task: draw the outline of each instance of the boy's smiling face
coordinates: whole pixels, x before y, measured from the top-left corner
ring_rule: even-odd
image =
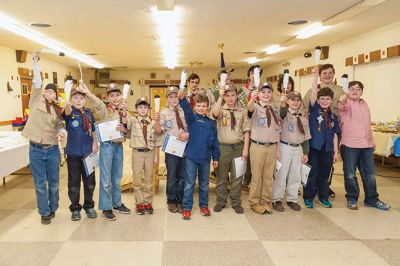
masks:
[[[199,103],[195,103],[194,108],[194,110],[197,114],[202,115],[206,115],[206,114],[208,107],[208,103],[206,102],[201,102]]]
[[[108,96],[109,101],[111,105],[115,107],[119,105],[120,104],[122,99],[122,95],[121,92],[117,91],[112,91],[110,92],[109,92],[107,96]]]
[[[289,99],[288,98],[287,103],[290,109],[295,110],[296,110],[296,111],[300,109],[302,102],[303,101],[299,98],[297,97],[293,99]]]
[[[329,108],[332,103],[332,100],[331,96],[320,96],[318,99],[318,103],[321,107],[321,108],[325,109]]]
[[[264,88],[259,91],[258,96],[259,100],[264,103],[268,103],[272,98],[273,94],[273,91],[272,90],[268,88]]]
[[[76,93],[72,96],[71,101],[72,105],[77,109],[79,109],[79,110],[83,108],[85,104],[86,100],[85,96],[80,93]]]
[[[144,104],[139,104],[136,108],[138,115],[142,117],[146,117],[148,113],[149,109],[149,106],[147,104],[143,103]]]
[[[167,100],[169,106],[175,108],[179,103],[179,99],[177,93],[172,93],[168,95]]]

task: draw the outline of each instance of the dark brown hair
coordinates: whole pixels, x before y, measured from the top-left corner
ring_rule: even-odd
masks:
[[[262,76],[263,70],[264,69],[261,69],[260,65],[254,65],[250,67],[247,72],[247,77],[250,77],[250,73],[253,73],[255,68],[260,68],[260,77]]]
[[[187,79],[187,82],[190,82],[192,80],[198,79],[200,83],[200,78],[198,74],[194,73],[192,73],[192,75],[191,73]]]
[[[202,103],[206,102],[208,106],[209,104],[209,100],[207,96],[203,93],[200,93],[194,96],[194,102],[197,103]]]
[[[334,74],[335,74],[335,70],[333,64],[327,63],[329,64],[326,64],[322,65],[320,69],[319,70],[319,75],[321,75],[322,71],[326,70],[330,68],[332,69]]]
[[[277,89],[281,94],[283,87],[282,89],[283,81],[283,77],[284,76],[280,77],[278,82]],[[289,82],[292,86],[292,91],[294,91],[294,82],[293,78],[289,76]]]
[[[363,92],[364,87],[363,83],[359,81],[352,81],[350,82],[349,82],[348,86],[349,88],[355,85],[358,85],[361,89]]]
[[[318,99],[323,96],[330,96],[333,100],[334,96],[334,92],[328,87],[324,87],[320,89],[317,94],[317,99]]]

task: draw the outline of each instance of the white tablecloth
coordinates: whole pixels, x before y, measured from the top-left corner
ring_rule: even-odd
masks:
[[[16,171],[28,165],[29,163],[29,141],[21,135],[21,132],[5,131],[0,131],[0,178],[7,176]]]
[[[374,153],[378,155],[388,157],[392,154],[393,154],[393,146],[396,139],[400,137],[400,134],[387,133],[379,132],[373,132],[373,136],[376,146],[376,148]]]

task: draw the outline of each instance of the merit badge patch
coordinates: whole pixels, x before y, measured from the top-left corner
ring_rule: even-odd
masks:
[[[293,123],[289,123],[288,125],[288,129],[290,132],[294,132],[295,126]]]
[[[171,120],[169,120],[165,122],[165,127],[169,129],[170,128],[172,128],[173,124]]]
[[[258,124],[262,126],[265,125],[265,118],[259,118],[258,120]]]
[[[79,126],[79,121],[78,120],[74,120],[73,122],[72,120],[72,126],[76,128]]]

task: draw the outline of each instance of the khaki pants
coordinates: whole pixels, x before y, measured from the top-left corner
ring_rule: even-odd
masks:
[[[253,143],[250,147],[251,167],[252,179],[250,184],[249,199],[249,205],[251,206],[259,204],[262,205],[268,204],[267,205],[271,206],[271,198],[272,190],[273,176],[275,169],[277,149],[277,145],[275,144],[267,146]]]
[[[152,180],[153,162],[155,154],[155,150],[144,152],[139,152],[133,148],[132,153],[132,161],[133,183],[134,195],[136,204],[145,204],[152,203],[153,197],[153,193],[151,189],[152,187]],[[142,181],[143,175],[144,171],[144,181]]]

